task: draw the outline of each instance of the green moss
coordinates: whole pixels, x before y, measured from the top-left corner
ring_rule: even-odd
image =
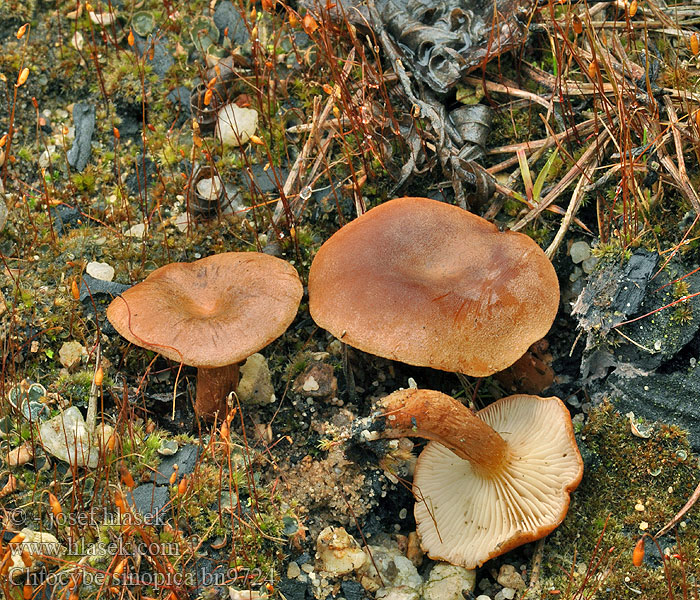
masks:
[[[641,591],[640,598],[659,599],[667,597],[667,581],[662,569],[649,563],[637,568],[632,565],[632,551],[638,538],[645,532],[656,532],[677,513],[694,490],[700,471],[697,458],[691,455],[685,434],[674,427],[661,426],[647,439],[633,436],[627,419],[616,412],[612,404],[606,403],[591,411],[588,422],[581,432],[581,448],[587,464],[582,483],[573,495],[568,514],[563,523],[547,540],[546,560],[543,564],[542,597],[552,598],[551,590],[575,590],[581,587],[589,595],[603,581],[596,597],[613,600],[630,597],[629,589],[634,588]],[[662,545],[683,557],[686,574],[700,573],[700,522],[688,517],[678,529],[679,548],[673,534],[663,538]],[[671,559],[671,585],[677,594],[682,590],[681,559]],[[595,571],[586,576],[586,570]],[[569,595],[564,597],[590,597]]]

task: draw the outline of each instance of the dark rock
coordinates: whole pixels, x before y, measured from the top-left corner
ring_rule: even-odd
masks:
[[[166,97],[167,101],[174,105],[182,112],[190,116],[190,97],[191,91],[186,87],[180,86],[170,91]]]
[[[263,164],[255,164],[251,166],[252,179],[248,171],[242,171],[242,183],[245,188],[250,188],[255,187],[258,193],[267,194],[278,194],[278,189],[283,186],[287,178],[289,171],[287,168],[282,167],[274,169],[270,168],[266,171]]]
[[[228,28],[228,38],[236,45],[244,45],[249,39],[249,34],[244,21],[239,11],[233,3],[227,0],[218,3],[213,18],[215,24],[222,33]]]
[[[633,364],[637,368],[648,370],[654,369],[677,354],[696,334],[700,325],[700,297],[695,296],[675,306],[667,306],[679,299],[672,282],[686,275],[691,270],[675,259],[650,283],[649,288],[638,310],[634,316],[649,315],[641,319],[623,326],[619,330],[636,343],[626,342],[614,349],[614,353],[618,362]],[[700,273],[693,273],[684,277],[683,281],[688,287],[689,295],[700,290]]]
[[[156,164],[147,156],[144,158],[143,154],[139,154],[134,163],[134,170],[126,178],[126,184],[130,192],[135,195],[144,195],[147,182],[149,187],[157,181]]]
[[[162,38],[157,36],[149,35],[147,39],[135,34],[135,40],[134,49],[139,56],[146,55],[146,63],[150,65],[159,78],[163,79],[175,61]]]
[[[213,586],[225,586],[226,582],[230,581],[230,576],[226,567],[221,561],[215,561],[209,558],[203,557],[196,560],[196,566],[192,574],[194,581],[195,591],[201,591],[206,588],[210,588]]]
[[[579,326],[587,332],[595,331],[601,334],[607,334],[612,327],[626,320],[640,308],[648,283],[656,268],[658,260],[658,254],[639,248],[624,264],[620,264],[622,258],[613,258],[601,262],[599,267],[593,272],[586,286],[574,305],[572,313],[579,321]]]
[[[128,289],[130,286],[111,281],[109,282],[95,278],[84,272],[82,279],[79,292],[80,292],[79,298],[81,302],[97,295],[108,295],[113,298]]]
[[[307,598],[311,598],[312,596],[307,594],[307,584],[301,581],[294,579],[283,578],[279,583],[278,588],[281,595],[288,600],[304,600]]]
[[[598,391],[593,394],[593,400],[611,399],[618,410],[623,414],[631,411],[638,417],[651,421],[658,421],[679,426],[689,432],[689,440],[695,452],[700,451],[700,405],[697,401],[697,392],[700,387],[700,366],[695,366],[686,371],[678,371],[667,374],[654,373],[643,375],[629,373],[626,377],[622,368],[610,375]]]
[[[74,228],[82,224],[82,217],[81,213],[77,208],[61,204],[50,209],[50,213],[54,218],[54,230],[57,235],[63,235],[66,231]]]
[[[144,114],[141,102],[129,102],[118,97],[114,101],[115,110],[120,120],[118,127],[121,139],[130,138],[136,140],[140,138]]]
[[[359,582],[353,581],[342,581],[341,584],[341,589],[346,600],[368,600],[368,596],[365,594],[365,590]]]
[[[137,486],[132,492],[126,494],[127,501],[134,511],[140,515],[143,519],[144,524],[149,525],[162,525],[165,521],[169,512],[169,505],[170,499],[167,487],[153,484],[145,484]]]
[[[179,477],[193,472],[199,457],[199,446],[189,445],[181,448],[174,454],[163,459],[157,469],[155,477],[155,483],[159,485],[164,485],[168,484],[171,476],[174,471],[173,466],[177,464]]]
[[[294,563],[295,561],[299,566],[312,562],[312,558],[309,554],[305,552],[294,559]]]
[[[614,367],[628,374],[636,370],[637,375],[654,370],[674,357],[694,338],[700,326],[700,297],[693,296],[693,292],[700,291],[700,273],[694,273],[679,260],[674,259],[652,279],[659,256],[641,249],[631,257],[625,268],[613,260],[594,272],[575,305],[572,315],[579,319],[579,324],[588,334],[585,353],[581,369],[583,377],[592,380],[603,377]],[[678,290],[678,285],[687,286],[686,290]],[[678,302],[682,295],[689,297],[682,302]],[[610,332],[613,326],[620,326],[614,331]],[[616,276],[622,277],[618,283]]]
[[[191,93],[189,89],[183,86],[180,86],[170,91],[167,96],[167,101],[171,103],[176,113],[175,127],[181,127],[188,122],[191,116],[190,101],[190,97]]]
[[[93,105],[79,102],[74,105],[73,112],[73,118],[75,129],[75,137],[73,145],[67,153],[67,158],[70,166],[80,172],[86,167],[91,153],[91,144],[95,123],[95,109]]]

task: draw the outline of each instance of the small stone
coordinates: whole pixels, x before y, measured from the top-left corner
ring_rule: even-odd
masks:
[[[98,465],[99,452],[95,442],[99,442],[97,435],[92,435],[88,430],[80,410],[76,406],[71,406],[63,412],[40,426],[39,430],[41,443],[47,452],[65,462],[77,467],[85,467],[94,468]]]
[[[231,146],[240,146],[248,142],[250,138],[256,131],[258,124],[258,112],[253,109],[241,107],[233,103],[229,103],[222,108],[218,114],[218,119],[216,127],[216,135],[223,144]]]
[[[186,212],[178,214],[174,219],[173,223],[177,229],[181,232],[186,232],[188,228],[190,221],[190,215]]]
[[[245,363],[240,369],[241,378],[236,392],[240,401],[243,403],[262,405],[269,404],[275,401],[275,396],[268,364],[264,356],[259,353],[249,356]]]
[[[319,385],[313,375],[309,375],[304,382],[302,389],[307,392],[313,391],[317,391],[319,389]]]
[[[95,442],[98,447],[104,451],[110,444],[110,440],[114,435],[114,429],[112,426],[105,423],[101,423],[96,426],[95,431]]]
[[[379,590],[376,595],[377,600],[419,600],[420,598],[418,591],[406,586],[392,588]]]
[[[445,563],[439,563],[434,566],[424,587],[423,594],[424,600],[462,600],[470,595],[475,586],[476,571]]]
[[[364,567],[360,571],[362,585],[368,592],[376,592],[381,588],[407,587],[419,591],[423,581],[416,568],[411,561],[401,554],[398,548],[389,548],[382,546],[370,546],[365,551],[367,555],[367,560]],[[370,551],[372,559],[368,558]]]
[[[491,600],[490,596],[488,596],[483,594],[476,597],[475,600]]]
[[[649,528],[649,526],[648,522],[644,521],[640,523],[639,528],[640,530],[645,531]]]
[[[588,274],[592,273],[596,266],[598,262],[598,258],[592,255],[591,257],[583,261],[581,265],[585,273]]]
[[[196,185],[197,192],[201,197],[207,200],[213,200],[219,197],[222,189],[222,182],[220,177],[214,176],[215,177],[201,179]]]
[[[634,509],[639,512],[643,512],[645,509],[645,507],[643,503],[639,502],[635,504]]]
[[[506,587],[501,590],[502,595],[505,600],[511,600],[515,597],[516,591],[515,589],[507,587]]]
[[[500,569],[497,579],[498,583],[505,588],[512,588],[518,590],[525,589],[526,585],[520,573],[515,568],[515,567],[509,564],[503,564]]]
[[[406,553],[406,557],[417,567],[421,565],[423,561],[424,553],[420,545],[420,541],[417,532],[414,531],[409,533]]]
[[[591,257],[591,250],[589,245],[584,241],[578,241],[573,243],[570,249],[570,255],[572,260],[575,264],[579,264]]]
[[[64,342],[59,351],[59,359],[61,364],[69,370],[79,364],[83,356],[87,355],[86,349],[77,341]]]
[[[49,533],[35,531],[28,528],[23,528],[20,532],[23,537],[22,543],[18,546],[19,552],[13,553],[13,561],[7,574],[7,578],[13,578],[31,571],[36,571],[43,563],[54,559],[59,558],[65,554],[66,549],[55,536]],[[29,563],[25,564],[22,554]]]
[[[84,48],[84,39],[82,34],[77,30],[73,35],[71,39],[71,43],[76,50],[80,51]]]
[[[335,395],[337,391],[337,380],[332,366],[322,362],[314,361],[296,378],[293,384],[292,389],[296,392],[308,397],[315,398],[329,398]]]
[[[141,238],[142,240],[145,236],[146,231],[146,227],[144,223],[139,223],[134,225],[125,232],[125,235],[128,237]]]
[[[317,552],[316,556],[319,561],[321,570],[325,571],[334,577],[347,574],[362,567],[367,562],[367,556],[362,550],[352,536],[348,534],[344,528],[327,527],[319,534],[316,544]]]
[[[113,12],[89,11],[89,17],[93,24],[100,25],[104,27],[110,26],[114,23],[115,19],[115,15]]]
[[[86,272],[96,279],[109,282],[113,280],[115,273],[115,271],[113,267],[107,263],[103,262],[98,262],[90,261],[86,267]]]
[[[289,563],[287,570],[287,578],[294,579],[298,577],[301,573],[300,566],[295,562],[293,561]]]
[[[25,443],[9,452],[7,455],[7,462],[8,466],[21,466],[31,461],[34,455],[33,448],[29,443]]]

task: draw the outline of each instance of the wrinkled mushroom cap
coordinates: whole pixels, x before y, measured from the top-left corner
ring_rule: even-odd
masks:
[[[575,440],[569,412],[558,398],[518,395],[502,399],[479,412],[478,416],[503,437],[509,448],[509,456],[502,473],[488,476],[438,442],[429,442],[417,461],[413,484],[416,497],[415,516],[422,546],[431,558],[471,568],[522,544],[544,537],[561,523],[568,509],[570,492],[578,486],[583,473],[583,465]]]
[[[558,309],[559,289],[556,273],[543,251],[528,236],[514,232],[501,232],[489,222],[460,208],[425,198],[399,198],[374,208],[342,228],[323,244],[312,264],[309,279],[310,312],[316,323],[344,342],[369,353],[415,365],[460,372],[476,376],[486,376],[506,368],[522,356],[530,345],[544,336],[550,328]]]
[[[241,361],[264,347],[282,334],[294,319],[302,296],[303,288],[295,269],[286,261],[261,253],[244,252],[216,254],[190,263],[172,263],[153,271],[144,281],[130,288],[111,302],[106,316],[118,332],[132,343],[159,353],[172,360],[199,367],[220,367]]]

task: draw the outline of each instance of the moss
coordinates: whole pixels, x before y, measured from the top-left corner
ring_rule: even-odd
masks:
[[[656,532],[677,513],[694,490],[700,472],[697,459],[690,452],[685,433],[674,427],[662,426],[647,439],[632,436],[628,420],[616,412],[612,404],[606,403],[591,411],[588,422],[581,432],[580,445],[587,464],[581,485],[573,495],[568,514],[562,525],[548,538],[542,581],[543,597],[552,597],[551,590],[583,589],[589,594],[600,585],[596,598],[616,599],[629,597],[629,588],[640,590],[640,597],[654,599],[667,597],[667,582],[658,560],[651,559],[639,568],[632,565],[632,551],[638,538],[645,532]],[[683,557],[686,575],[700,572],[700,522],[689,516],[678,530],[678,543],[672,533],[661,540],[662,548],[670,547],[670,552]],[[671,585],[677,594],[682,589],[681,559],[671,559]]]

